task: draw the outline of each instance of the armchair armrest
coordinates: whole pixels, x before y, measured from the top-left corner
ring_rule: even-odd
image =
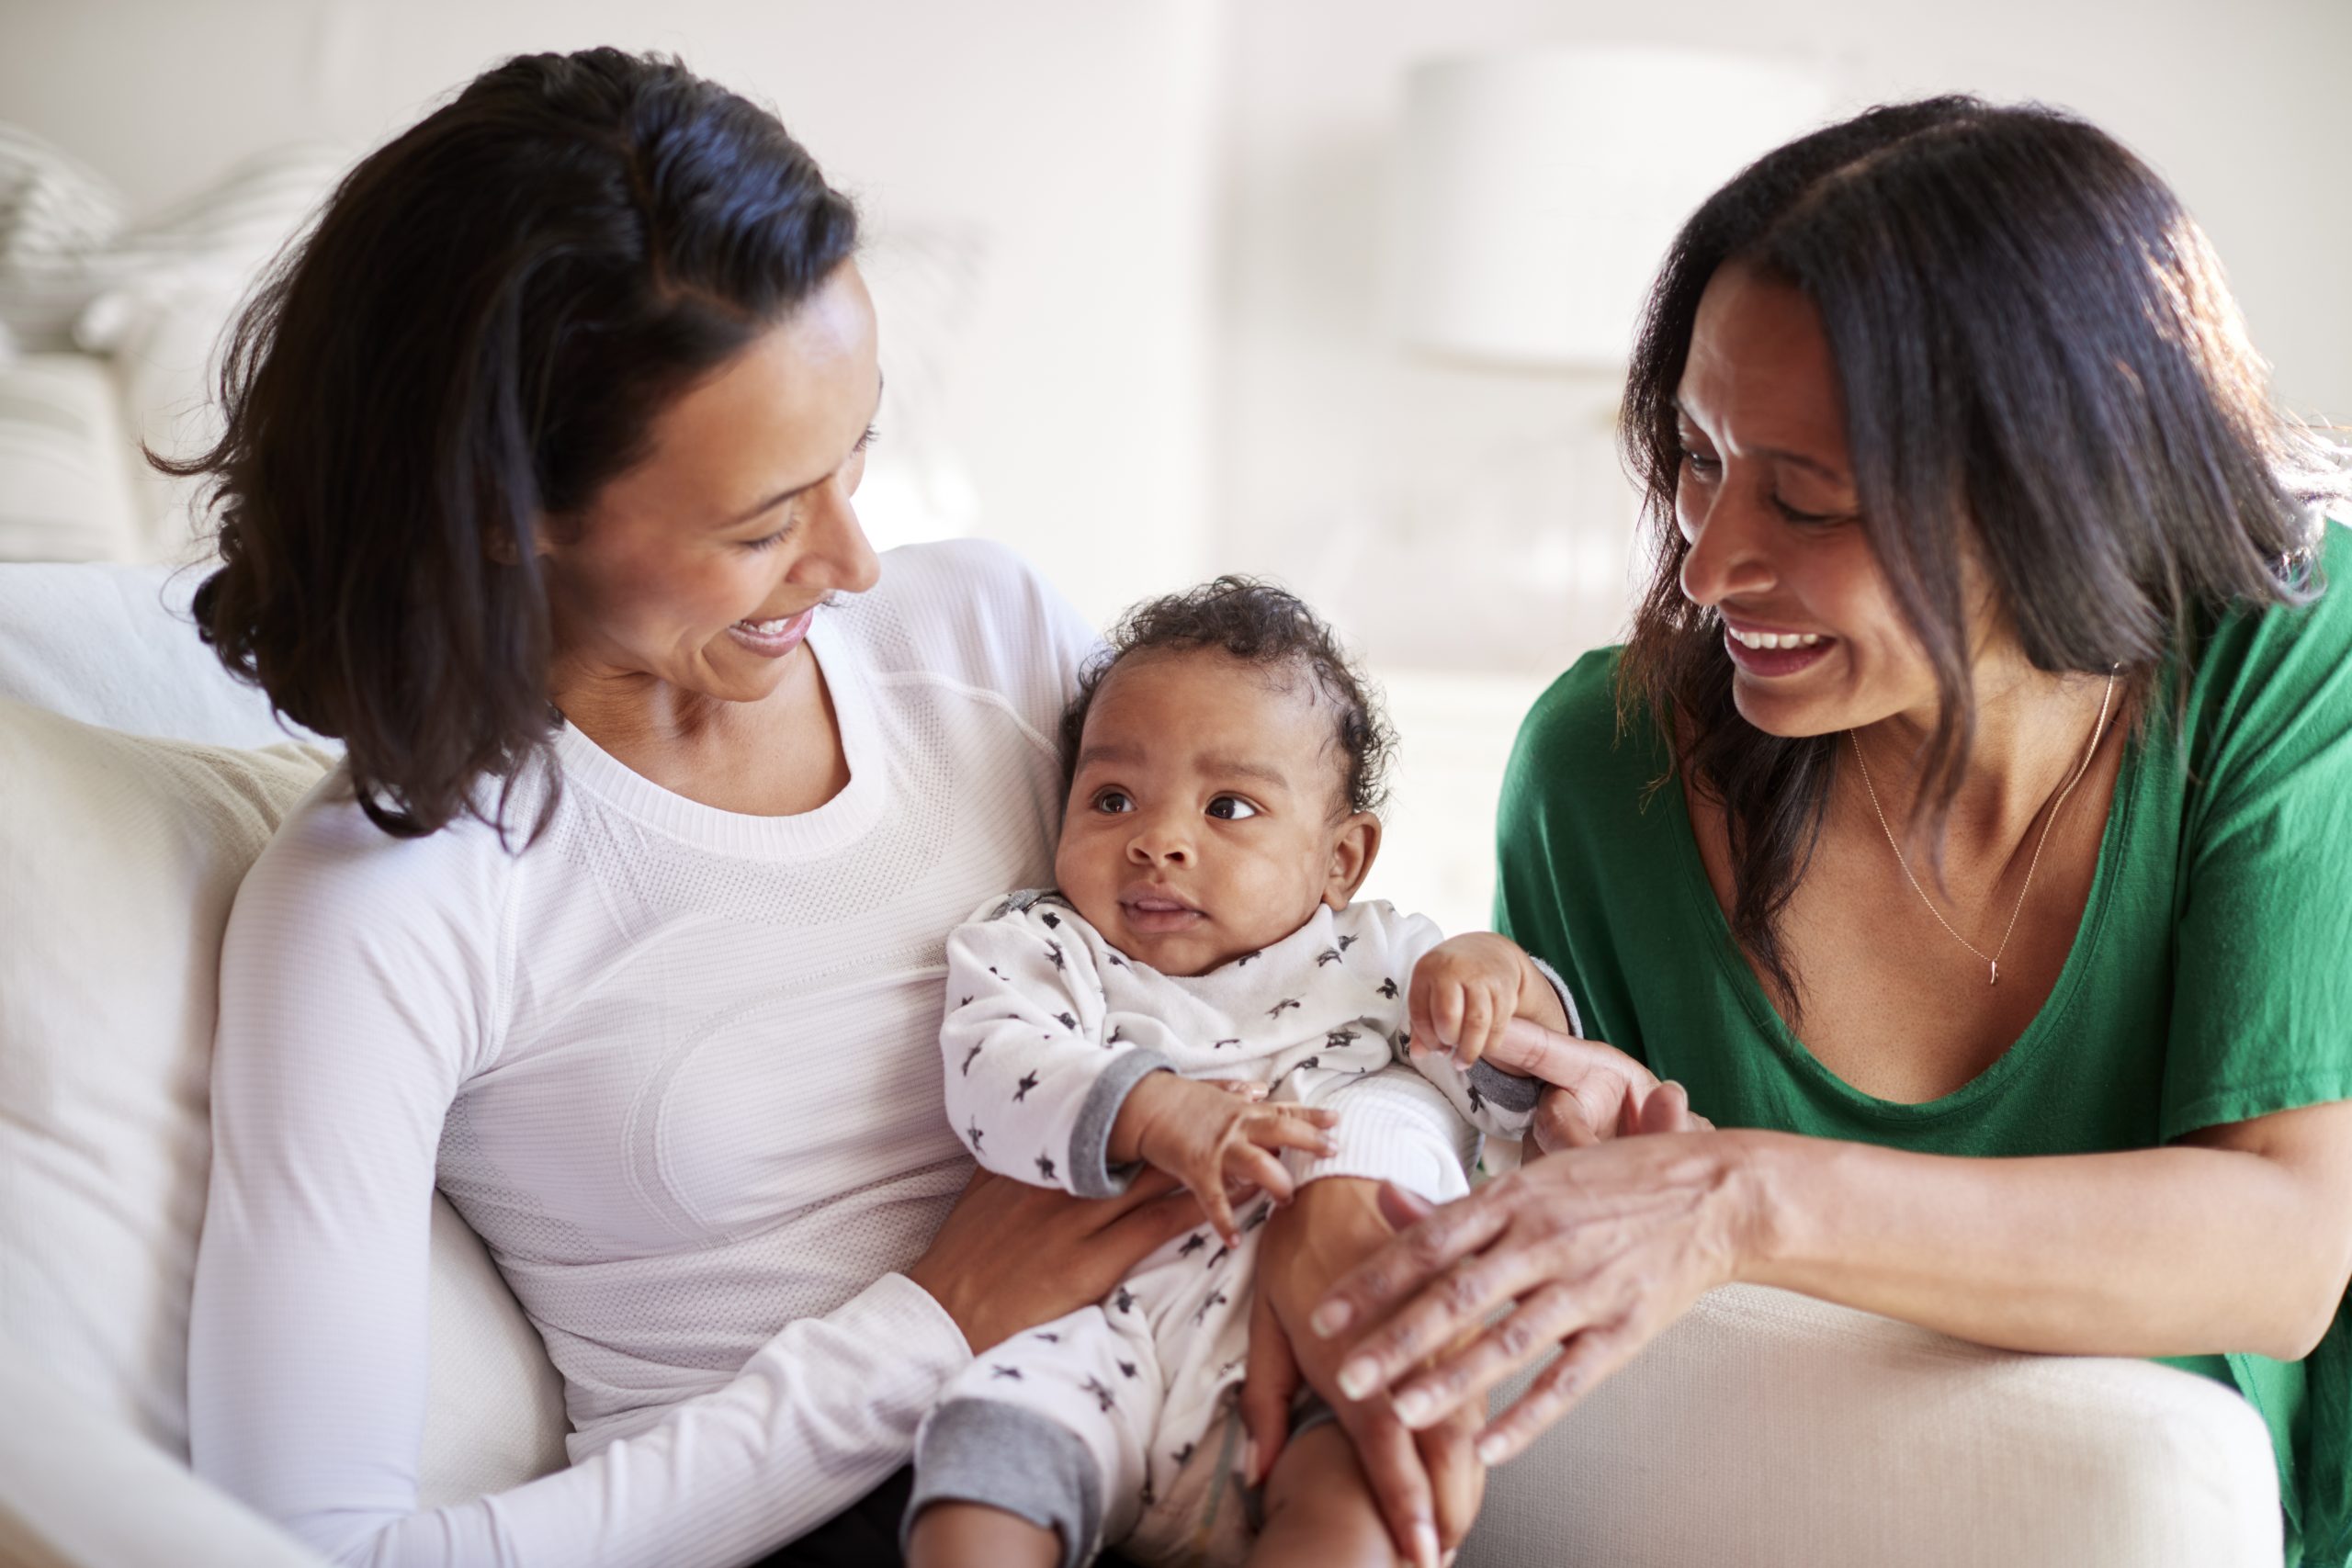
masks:
[[[2140,1360],[2010,1354],[1777,1290],[1738,1285],[1715,1292],[1490,1482],[1485,1510],[1460,1559],[1461,1568],[1523,1568],[1598,1562],[1634,1568],[1719,1561],[1762,1568],[1903,1562],[1909,1568],[2276,1568],[2283,1554],[2278,1483],[2267,1427],[2233,1390],[2193,1374]]]

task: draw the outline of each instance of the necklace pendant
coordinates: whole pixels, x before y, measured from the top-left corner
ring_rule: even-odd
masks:
[[[1990,976],[1988,982],[1988,987],[1996,987],[1998,980],[1998,968],[1997,962],[1996,961],[1990,964]]]

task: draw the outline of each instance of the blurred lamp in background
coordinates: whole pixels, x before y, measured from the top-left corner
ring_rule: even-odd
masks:
[[[1823,76],[1797,62],[1657,48],[1545,47],[1424,63],[1409,74],[1399,170],[1397,299],[1403,336],[1411,346],[1443,356],[1520,369],[1622,371],[1648,286],[1676,231],[1699,203],[1750,160],[1825,119],[1830,97]]]

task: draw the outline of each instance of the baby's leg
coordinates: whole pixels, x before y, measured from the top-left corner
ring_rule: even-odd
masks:
[[[1283,1446],[1266,1484],[1263,1525],[1248,1560],[1252,1568],[1282,1568],[1285,1565],[1354,1565],[1358,1568],[1395,1568],[1399,1561],[1351,1442],[1336,1422],[1326,1421],[1299,1434]]]
[[[1076,1568],[1133,1526],[1144,1481],[1143,1449],[1159,1414],[1159,1376],[1146,1340],[1139,1346],[1108,1321],[1101,1307],[1089,1307],[986,1350],[951,1382],[918,1432],[905,1540],[906,1559],[915,1568]]]
[[[908,1568],[965,1568],[968,1565],[1004,1565],[1008,1568],[1055,1568],[1066,1555],[1057,1531],[1038,1526],[1017,1515],[978,1503],[943,1500],[925,1508],[915,1518],[910,1532],[906,1558]]]

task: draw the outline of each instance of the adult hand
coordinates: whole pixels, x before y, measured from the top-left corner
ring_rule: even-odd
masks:
[[[1558,1345],[1562,1352],[1514,1404],[1486,1427],[1476,1451],[1488,1465],[1511,1458],[1710,1289],[1736,1279],[1755,1250],[1762,1210],[1739,1134],[1698,1133],[1613,1139],[1538,1160],[1435,1211],[1399,1192],[1383,1194],[1385,1213],[1410,1227],[1347,1275],[1316,1307],[1312,1325],[1318,1339],[1349,1346],[1339,1385],[1364,1400],[1387,1393],[1404,1422],[1419,1429],[1482,1408],[1488,1391]]]
[[[1639,1133],[1711,1129],[1712,1123],[1689,1112],[1687,1096],[1679,1085],[1662,1084],[1641,1062],[1606,1043],[1566,1035],[1525,1020],[1512,1020],[1487,1055],[1494,1066],[1545,1082],[1530,1135],[1540,1153],[1581,1147]]]
[[[1422,1568],[1432,1568],[1466,1536],[1483,1496],[1485,1473],[1472,1449],[1484,1412],[1474,1408],[1414,1432],[1406,1427],[1385,1400],[1351,1400],[1338,1387],[1339,1347],[1306,1332],[1306,1316],[1326,1290],[1354,1265],[1394,1238],[1396,1230],[1379,1213],[1379,1184],[1363,1179],[1328,1178],[1311,1183],[1269,1221],[1259,1256],[1248,1369],[1240,1407],[1249,1439],[1245,1461],[1250,1483],[1263,1483],[1288,1436],[1291,1400],[1303,1381],[1329,1402],[1353,1443],[1399,1554]]]
[[[972,1177],[923,1255],[904,1272],[946,1309],[975,1352],[1102,1298],[1155,1248],[1201,1222],[1201,1207],[1170,1176],[1148,1171],[1118,1198],[1085,1200],[980,1169]]]

